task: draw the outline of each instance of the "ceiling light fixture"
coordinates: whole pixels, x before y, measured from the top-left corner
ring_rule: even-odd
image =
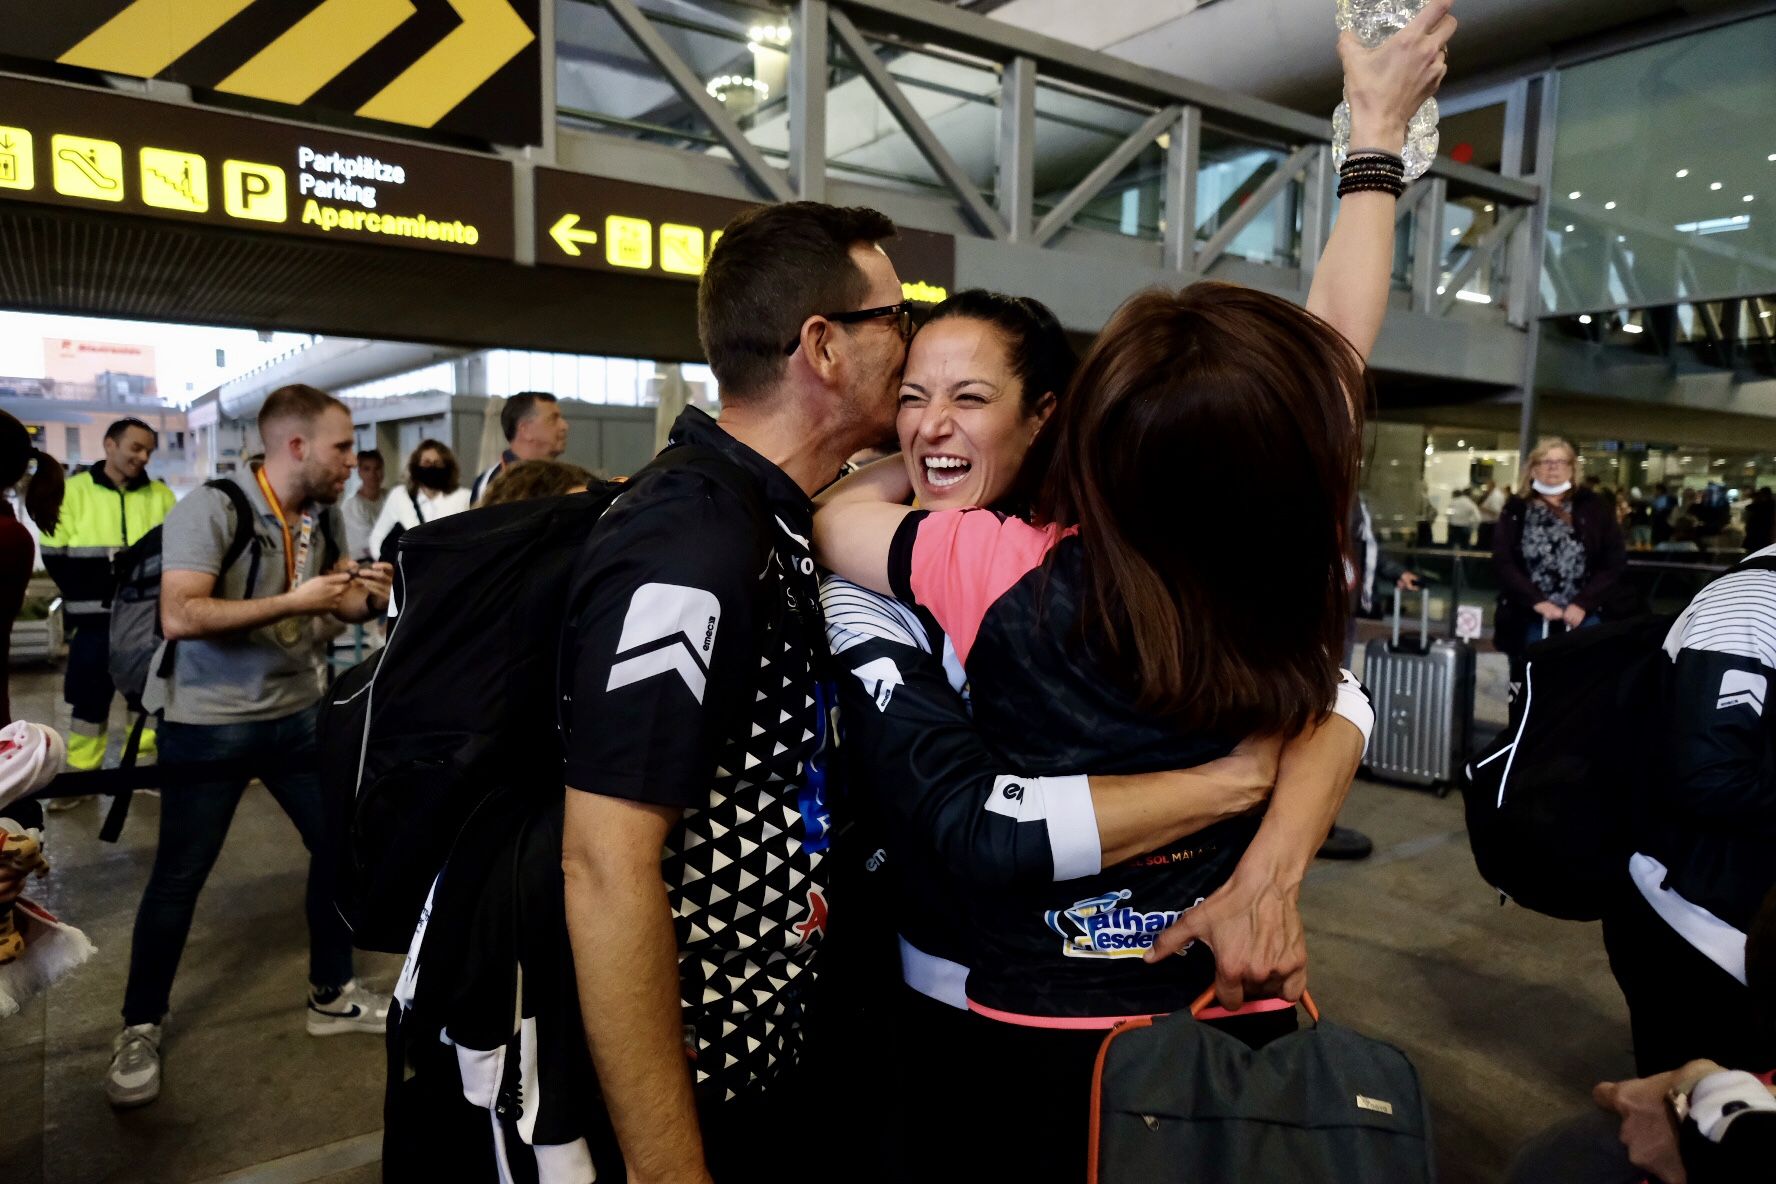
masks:
[[[1617,207],[1617,203],[1613,200],[1605,203],[1603,207],[1607,210],[1613,210]]]
[[[1579,200],[1582,196],[1581,191],[1573,191],[1569,193],[1569,200]]]
[[[1592,323],[1592,317],[1588,314],[1580,314],[1577,319],[1580,324],[1588,324]]]
[[[1754,201],[1755,195],[1751,194],[1747,194],[1743,196],[1742,201],[1748,203]]]
[[[1723,188],[1723,183],[1719,181],[1711,182],[1709,187],[1711,191],[1717,191]]]
[[[1643,332],[1643,327],[1632,323],[1622,325],[1623,332],[1634,334],[1639,334]]]
[[[1483,206],[1483,212],[1490,213],[1494,212],[1495,207],[1492,203],[1488,203]]]
[[[1680,169],[1675,173],[1676,178],[1681,179],[1687,177],[1689,174],[1689,170],[1686,168]]]
[[[1492,296],[1481,293],[1462,290],[1456,293],[1456,299],[1471,303],[1482,304],[1492,304]]]
[[[724,102],[730,94],[743,89],[753,91],[759,100],[765,100],[769,95],[769,85],[763,81],[746,76],[733,74],[711,78],[706,85],[706,91],[711,97]]]
[[[1564,229],[1568,233],[1574,232],[1576,230],[1576,226],[1572,224],[1567,224]]]

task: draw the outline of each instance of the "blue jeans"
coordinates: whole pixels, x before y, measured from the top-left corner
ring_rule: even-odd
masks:
[[[216,760],[248,760],[296,827],[310,856],[306,903],[310,943],[310,981],[319,988],[342,986],[353,976],[350,934],[333,904],[331,855],[324,849],[325,819],[316,759],[317,706],[277,720],[211,726],[163,722],[159,730],[160,763],[167,765]],[[220,852],[248,779],[240,777],[167,788],[162,797],[159,842],[153,868],[136,918],[123,1014],[125,1025],[159,1023],[167,1012],[171,987],[191,926],[197,898]]]

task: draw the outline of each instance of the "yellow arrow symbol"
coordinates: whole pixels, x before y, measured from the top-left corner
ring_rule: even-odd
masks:
[[[590,245],[598,242],[598,236],[596,231],[575,229],[580,221],[577,214],[569,213],[562,216],[550,229],[550,235],[566,255],[580,257],[582,252],[578,244],[583,243]]]
[[[218,84],[218,90],[289,104],[302,104],[415,13],[410,0],[327,0]]]
[[[362,117],[431,128],[536,38],[507,0],[449,0],[463,23],[356,111]]]
[[[192,48],[250,5],[254,0],[135,0],[58,59],[60,63],[147,78],[156,77]]]

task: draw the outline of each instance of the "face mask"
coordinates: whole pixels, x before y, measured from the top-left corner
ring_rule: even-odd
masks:
[[[1532,487],[1539,494],[1550,497],[1563,495],[1572,488],[1572,482],[1568,480],[1556,485],[1546,483],[1538,479],[1532,481]]]
[[[448,482],[448,469],[441,466],[423,465],[415,467],[414,474],[417,483],[429,489],[436,490],[443,490]]]

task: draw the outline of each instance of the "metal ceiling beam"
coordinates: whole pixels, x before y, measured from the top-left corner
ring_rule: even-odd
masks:
[[[1439,285],[1443,289],[1438,306],[1439,313],[1446,314],[1457,301],[1457,293],[1472,279],[1482,264],[1491,259],[1506,245],[1510,237],[1526,216],[1527,211],[1521,208],[1514,208],[1500,212],[1493,226],[1489,228],[1471,250],[1468,256],[1446,281]]]
[[[604,6],[648,58],[715,133],[763,196],[779,202],[792,200],[793,194],[782,173],[768,164],[719,102],[707,93],[702,82],[683,59],[663,38],[633,0],[601,0]]]
[[[825,201],[826,183],[828,36],[829,9],[825,0],[800,0],[792,14],[793,37],[789,50],[789,184],[801,200]]]
[[[996,196],[998,208],[1008,227],[1007,241],[1022,243],[1030,240],[1034,214],[1034,165],[1036,130],[1036,65],[1030,58],[1015,57],[1003,67],[998,131]]]
[[[1169,127],[1178,119],[1182,109],[1176,106],[1169,106],[1154,113],[1083,178],[1042,220],[1035,228],[1032,240],[1036,245],[1044,245],[1069,223]]]
[[[1311,163],[1313,155],[1319,148],[1319,144],[1310,144],[1297,150],[1280,165],[1276,171],[1254,190],[1235,214],[1224,222],[1198,253],[1197,266],[1199,271],[1206,272],[1231,244],[1234,238],[1261,213],[1267,209],[1271,202]]]
[[[842,10],[834,7],[830,13],[830,28],[847,51],[866,80],[922,155],[959,200],[972,221],[988,236],[1002,240],[1008,236],[1005,223],[912,105],[856,27]],[[627,5],[632,0],[616,0]]]
[[[1179,271],[1196,272],[1197,187],[1200,164],[1201,132],[1201,110],[1193,106],[1182,108],[1167,151],[1165,198],[1166,204],[1163,255],[1165,266]]]
[[[1202,107],[1206,122],[1220,128],[1293,144],[1308,139],[1330,142],[1330,122],[1274,103],[1222,90],[994,20],[932,0],[830,0],[836,13],[842,10],[862,26],[917,41],[925,40],[999,63],[1018,55],[1034,59],[1043,77],[1068,81],[1156,106],[1176,104]],[[1431,174],[1449,180],[1458,195],[1474,194],[1517,204],[1534,202],[1540,192],[1535,184],[1440,158],[1432,164]]]

